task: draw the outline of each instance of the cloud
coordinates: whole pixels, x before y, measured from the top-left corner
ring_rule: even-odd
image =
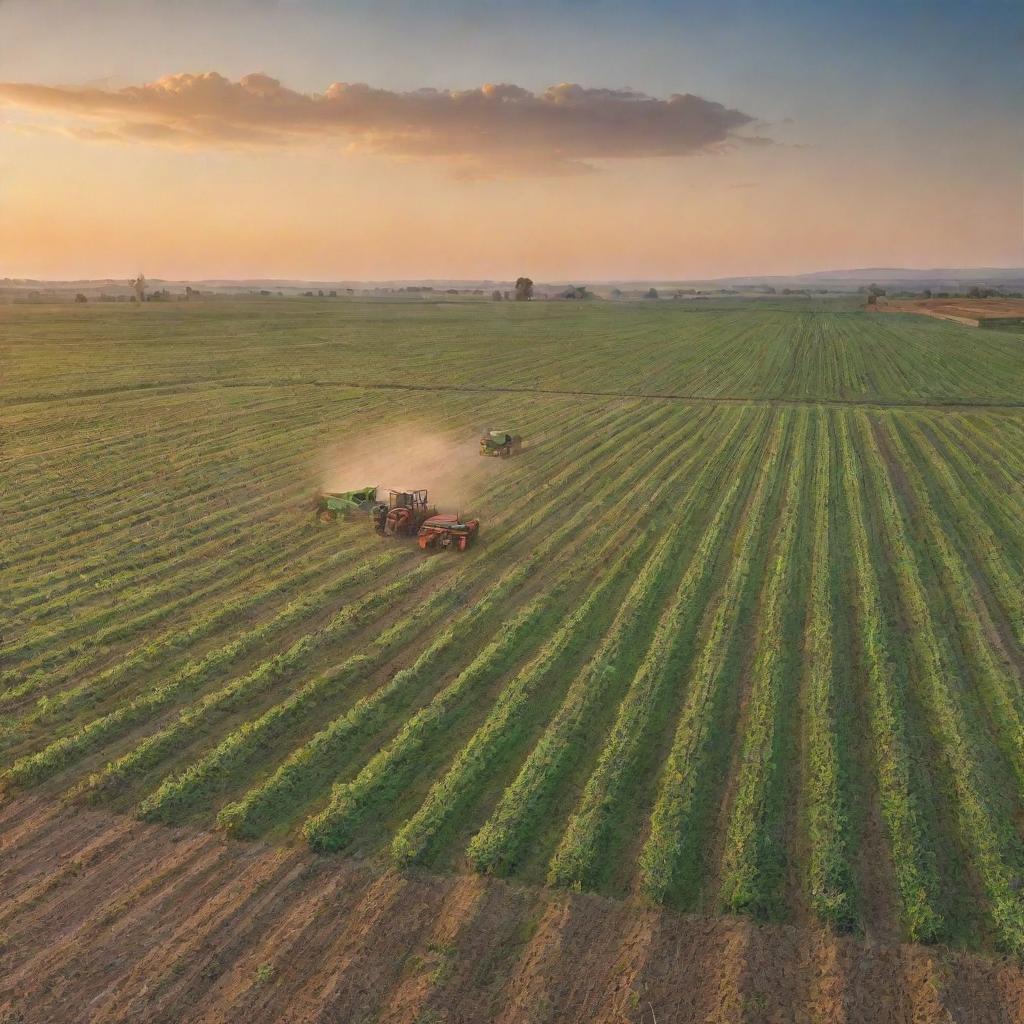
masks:
[[[738,143],[763,143],[770,140],[741,132],[755,127],[753,116],[692,94],[673,94],[663,100],[627,89],[588,88],[567,82],[536,93],[512,84],[488,84],[472,90],[423,89],[399,93],[362,84],[332,83],[324,93],[294,92],[266,74],[249,74],[235,82],[215,72],[169,75],[147,84],[116,89],[99,86],[72,87],[0,82],[0,103],[73,120],[70,130],[80,137],[190,147],[229,146],[284,146],[303,141],[344,141],[350,149],[405,158],[446,160],[464,174],[498,175],[578,173],[594,169],[591,161],[686,156],[719,150]]]

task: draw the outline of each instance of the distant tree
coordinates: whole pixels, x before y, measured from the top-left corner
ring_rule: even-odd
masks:
[[[873,293],[869,293],[866,300],[868,305],[877,305],[877,296]]]
[[[764,293],[773,295],[777,293],[777,289],[773,286],[768,286],[764,288]]]
[[[322,289],[318,289],[317,293],[318,297],[324,297],[324,292]]]
[[[86,303],[88,300],[85,294],[80,292],[76,294],[74,302],[78,303]]]
[[[659,294],[656,288],[650,287],[645,294],[643,298],[650,299],[655,299],[655,300],[659,298]]]
[[[967,294],[969,298],[980,298],[982,299],[991,297],[994,294],[992,289],[985,287],[973,286],[969,288]]]
[[[502,301],[503,297],[502,292],[496,289],[491,294],[492,301]]]
[[[135,299],[139,302],[145,301],[146,283],[144,275],[140,273],[139,276],[128,283],[134,292]]]
[[[623,292],[617,288],[612,288],[610,294],[613,299],[621,299]]]
[[[872,295],[876,297],[881,296],[885,296],[887,293],[885,288],[873,283],[867,289],[869,295]]]
[[[527,277],[519,277],[516,282],[515,287],[515,301],[530,301],[533,297],[534,282]]]
[[[302,294],[306,297],[313,297],[315,294],[311,291],[307,291]]]
[[[337,296],[337,290],[333,289],[329,291],[329,297],[336,298]]]
[[[921,294],[923,298],[928,299],[932,298],[932,291],[928,288],[924,288]]]
[[[561,293],[562,298],[568,300],[576,300],[580,301],[592,298],[592,295],[585,286],[570,286]]]

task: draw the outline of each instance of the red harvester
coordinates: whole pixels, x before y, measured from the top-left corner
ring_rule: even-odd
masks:
[[[464,521],[456,514],[439,514],[436,508],[429,506],[426,490],[399,491],[390,490],[387,503],[380,503],[373,507],[373,518],[375,529],[384,536],[417,536],[419,547],[424,550],[445,549],[466,550],[479,531],[479,520],[475,519]]]

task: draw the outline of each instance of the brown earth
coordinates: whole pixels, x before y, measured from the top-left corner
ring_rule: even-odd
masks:
[[[497,1022],[501,1024],[659,1022],[1010,1022],[1024,1021],[1024,971],[1019,964],[937,949],[860,943],[819,930],[677,915],[593,896],[518,887],[476,877],[394,873],[367,862],[315,856],[306,850],[230,843],[211,833],[144,825],[133,820],[32,797],[12,800],[0,807],[0,1017],[4,1024],[144,1021],[148,1024],[298,1022],[404,1022]]]
[[[991,321],[995,325],[1008,321],[1024,323],[1024,299],[1002,298],[973,299],[969,298],[925,299],[894,299],[880,298],[875,308],[880,312],[914,313],[964,323],[970,326],[980,326]]]

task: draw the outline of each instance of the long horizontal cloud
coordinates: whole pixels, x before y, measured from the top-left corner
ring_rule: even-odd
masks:
[[[736,134],[754,125],[752,116],[691,94],[674,94],[663,100],[625,89],[586,88],[575,84],[560,84],[537,93],[506,83],[460,91],[427,89],[398,93],[361,84],[334,83],[322,94],[300,93],[263,74],[249,74],[235,82],[217,73],[169,75],[151,83],[116,90],[0,82],[0,103],[72,118],[72,130],[85,137],[186,146],[235,145],[283,146],[299,140],[344,139],[352,148],[404,157],[445,158],[472,174],[573,173],[590,169],[590,160],[685,156],[715,150],[734,140],[765,143],[766,139]]]

